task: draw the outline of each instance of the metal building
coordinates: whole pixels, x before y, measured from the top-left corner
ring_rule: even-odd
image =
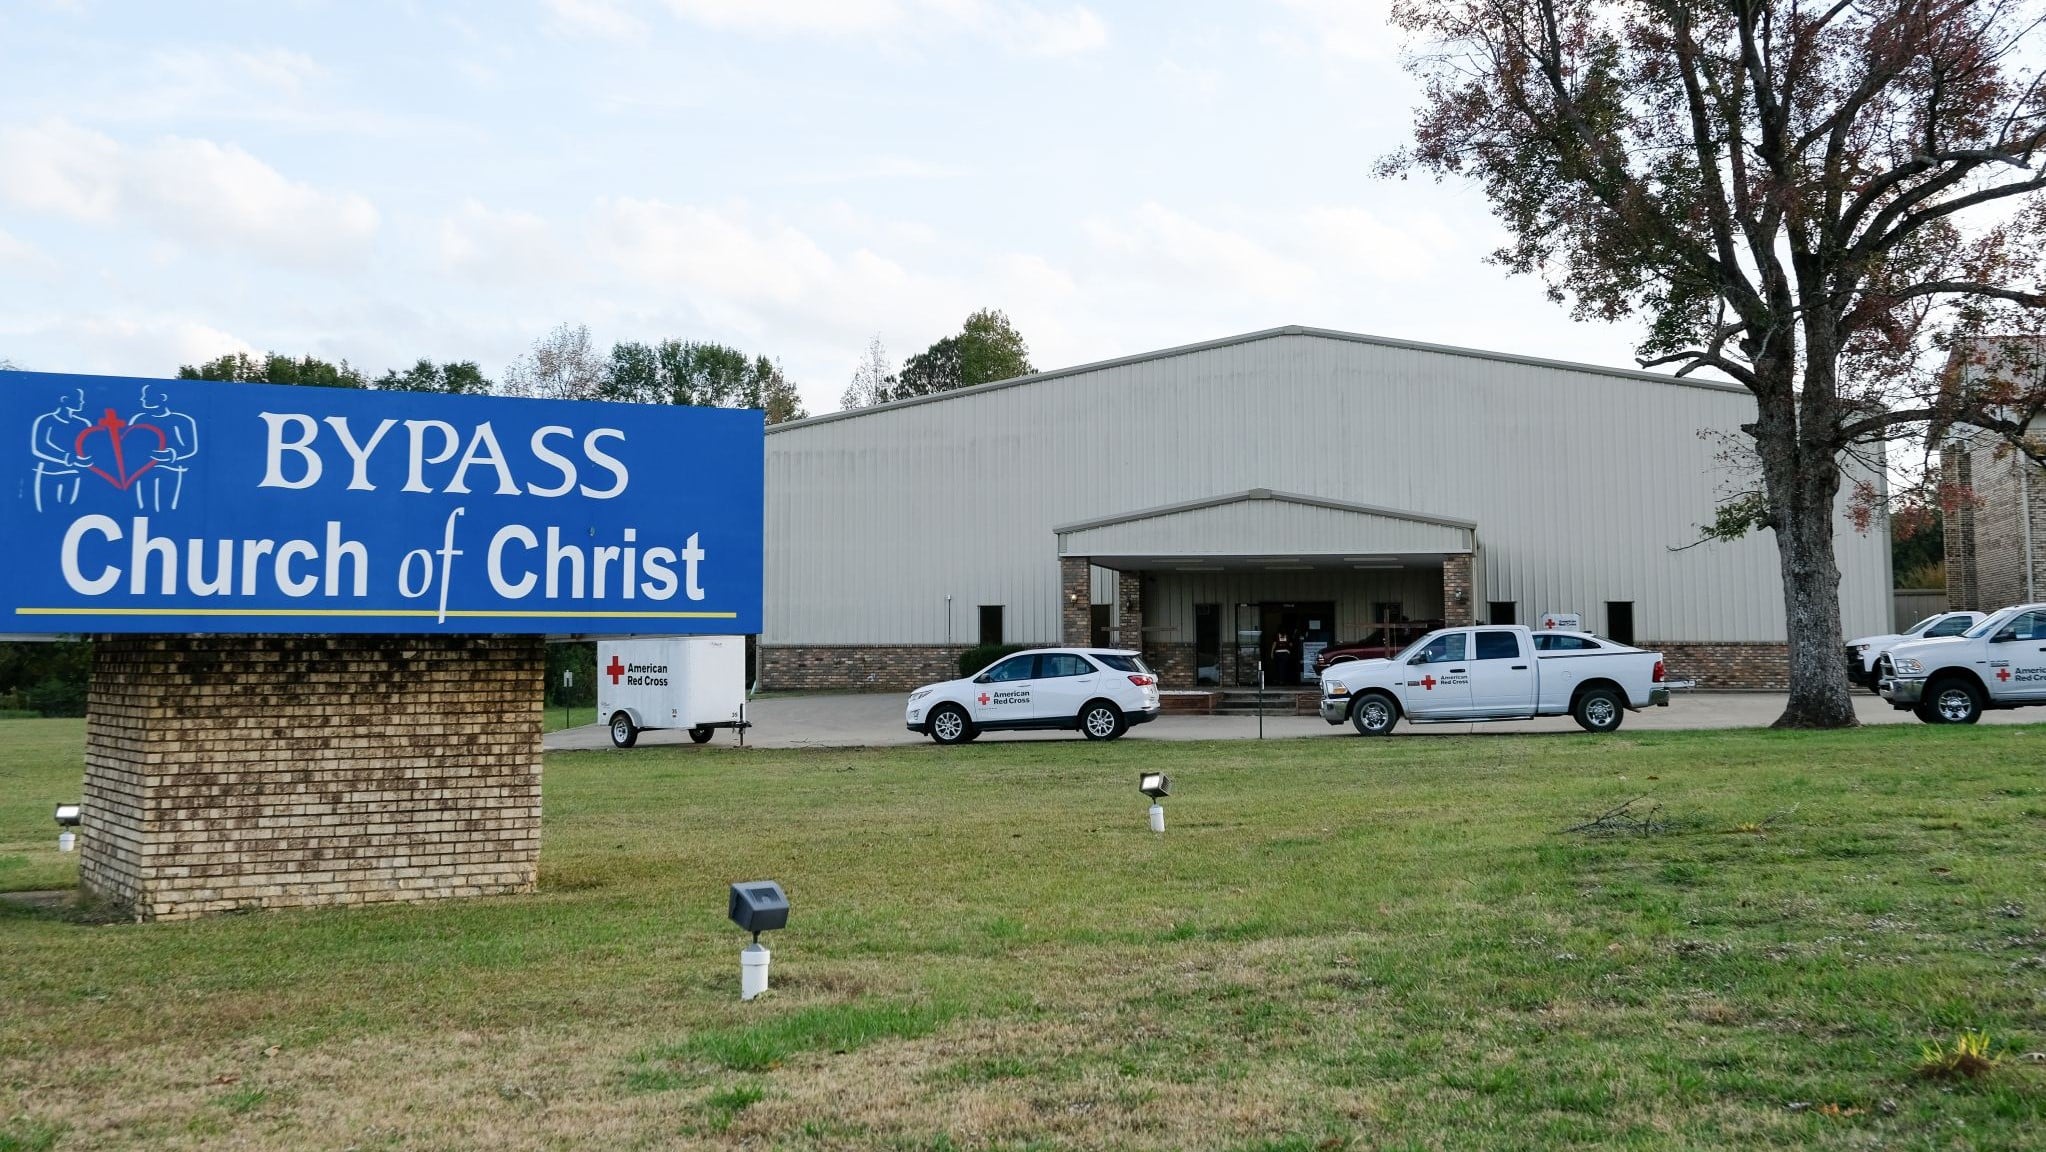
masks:
[[[1673,674],[1724,686],[1783,682],[1785,624],[1775,544],[1770,534],[1688,548],[1736,480],[1722,456],[1755,404],[1739,386],[1289,326],[780,425],[767,435],[766,586],[760,676],[766,688],[895,687],[956,675],[957,653],[979,641],[1105,643],[1142,648],[1170,687],[1246,684],[1280,632],[1310,658],[1319,645],[1362,639],[1384,620],[1539,623],[1547,613],[1578,613],[1585,628],[1669,651]],[[1887,531],[1856,532],[1842,511],[1839,541],[1846,634],[1887,631],[1891,600]]]

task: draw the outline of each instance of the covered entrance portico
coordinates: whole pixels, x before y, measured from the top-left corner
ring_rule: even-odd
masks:
[[[1404,621],[1470,622],[1477,592],[1473,585],[1476,525],[1470,521],[1266,489],[1147,509],[1058,527],[1064,644],[1090,643],[1096,590],[1112,582],[1109,642],[1142,650],[1170,688],[1253,685],[1262,664],[1268,684],[1312,682],[1314,657],[1324,646],[1361,640],[1382,623]]]

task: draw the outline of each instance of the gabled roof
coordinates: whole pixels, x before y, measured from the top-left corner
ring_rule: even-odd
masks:
[[[1441,555],[1473,552],[1477,525],[1472,521],[1260,488],[1215,497],[1148,508],[1055,527],[1060,555],[1119,558],[1282,557],[1365,555]]]
[[[1299,325],[1287,325],[1229,337],[1089,363],[866,407],[839,411],[769,426],[770,434],[1006,388],[1287,336],[1304,336],[1404,350],[1504,362],[1528,366],[1595,374],[1658,384],[1746,394],[1746,388],[1730,383],[1399,339]]]

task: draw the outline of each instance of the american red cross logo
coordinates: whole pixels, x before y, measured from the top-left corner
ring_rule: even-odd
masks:
[[[625,667],[620,660],[615,653],[613,659],[604,671],[612,678],[614,686],[618,684],[625,671]]]
[[[1552,618],[1544,621],[1544,627],[1552,630],[1555,626],[1555,622]]]
[[[1420,683],[1426,689],[1432,691],[1432,689],[1438,682],[1430,675],[1426,675]]]
[[[2009,668],[2002,668],[1997,671],[1996,676],[1999,680],[2007,682],[2011,676]]]
[[[987,706],[990,702],[990,696],[984,692],[978,696],[978,702],[983,706]]]

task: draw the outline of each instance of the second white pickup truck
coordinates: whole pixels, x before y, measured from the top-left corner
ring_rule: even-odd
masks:
[[[1510,720],[1569,714],[1587,731],[1609,732],[1619,728],[1624,711],[1668,704],[1663,656],[1578,632],[1534,631],[1515,625],[1436,630],[1390,659],[1357,661],[1331,666],[1322,677],[1321,716],[1333,725],[1349,721],[1361,735],[1387,735],[1402,717],[1417,723]]]

